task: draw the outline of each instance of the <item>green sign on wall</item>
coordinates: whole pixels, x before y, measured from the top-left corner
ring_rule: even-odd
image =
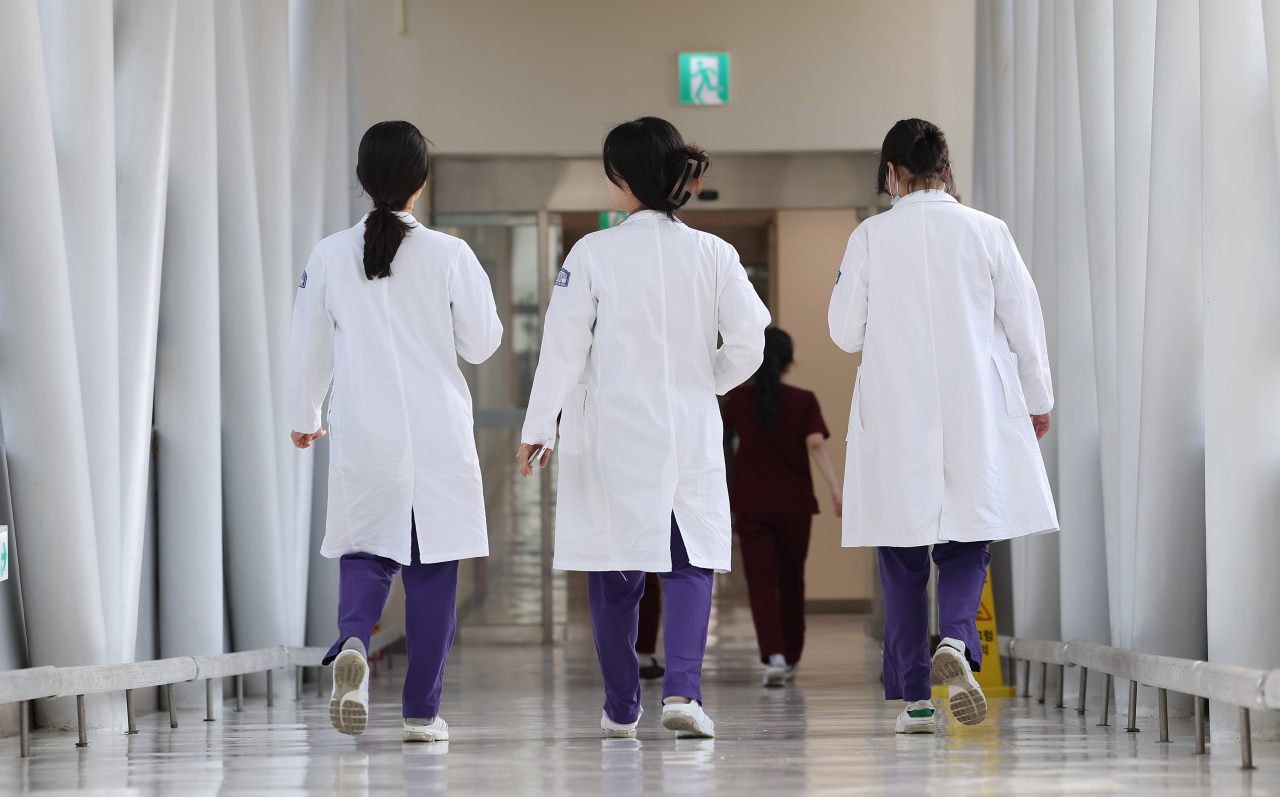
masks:
[[[614,227],[620,224],[630,215],[624,211],[619,211],[612,210],[608,211],[599,211],[599,224],[598,228],[602,230]]]
[[[704,105],[719,105],[728,104],[730,99],[730,62],[728,53],[680,53],[679,57],[680,99],[681,104]]]

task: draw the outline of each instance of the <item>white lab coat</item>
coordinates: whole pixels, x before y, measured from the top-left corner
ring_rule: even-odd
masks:
[[[474,439],[472,401],[456,357],[480,364],[500,346],[502,331],[487,275],[465,241],[414,224],[392,260],[391,277],[369,281],[363,272],[363,220],[355,227],[328,237],[316,246],[303,276],[294,307],[290,380],[293,430],[309,434],[321,427],[321,406],[333,381],[329,416],[330,451],[327,527],[321,553],[328,558],[364,551],[408,565],[411,559],[410,512],[416,519],[421,563],[431,563],[488,555],[487,530],[480,468]]]
[[[1043,462],[1029,415],[1049,413],[1053,400],[1041,310],[1036,289],[1003,221],[964,206],[941,190],[906,194],[892,209],[864,220],[852,234],[831,299],[828,317],[832,339],[845,351],[864,351],[851,405],[844,485],[843,546],[922,546],[944,541],[1000,540],[1059,528]]]
[[[731,528],[723,449],[723,424],[716,398],[751,377],[763,359],[763,332],[770,319],[731,246],[715,236],[694,230],[655,211],[636,212],[619,226],[587,235],[573,247],[556,282],[547,315],[541,352],[522,435],[523,443],[553,446],[561,411],[556,533],[554,566],[565,570],[666,572],[670,570],[671,514],[676,516],[691,564],[724,572],[730,568]]]

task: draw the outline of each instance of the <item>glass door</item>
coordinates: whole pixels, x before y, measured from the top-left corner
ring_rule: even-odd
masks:
[[[524,213],[433,214],[433,228],[466,240],[489,276],[504,331],[502,344],[490,359],[477,366],[458,359],[473,396],[476,443],[482,470],[489,532],[490,556],[462,563],[459,573],[458,612],[460,638],[472,643],[548,643],[562,635],[565,619],[564,573],[554,573],[550,566],[554,516],[554,465],[526,480],[520,477],[515,457],[541,343],[541,326],[550,292],[553,265],[558,268],[560,257],[560,219],[555,213]]]

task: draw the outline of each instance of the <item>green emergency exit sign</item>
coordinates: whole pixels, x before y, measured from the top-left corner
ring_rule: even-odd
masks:
[[[730,103],[730,61],[728,53],[680,53],[679,58],[680,94],[680,104],[705,105],[722,105]]]

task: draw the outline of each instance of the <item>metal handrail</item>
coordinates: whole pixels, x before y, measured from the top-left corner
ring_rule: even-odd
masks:
[[[1077,714],[1085,714],[1088,671],[1092,669],[1105,674],[1103,714],[1100,726],[1108,726],[1113,677],[1125,678],[1130,681],[1128,732],[1138,732],[1136,707],[1138,685],[1158,688],[1160,742],[1169,742],[1167,692],[1171,690],[1194,697],[1196,721],[1196,754],[1204,754],[1207,735],[1205,705],[1209,699],[1237,706],[1240,712],[1242,768],[1253,769],[1251,744],[1250,711],[1280,709],[1280,669],[1268,671],[1202,661],[1140,653],[1079,640],[1069,642],[1030,640],[999,636],[998,649],[1001,655],[1027,663],[1023,697],[1029,697],[1030,666],[1033,661],[1042,664],[1039,702],[1043,703],[1048,664],[1060,666],[1058,708],[1065,708],[1061,691],[1067,667],[1080,667],[1080,692]]]
[[[298,697],[301,698],[301,672],[303,667],[321,667],[326,647],[280,647],[203,656],[188,656],[131,663],[58,668],[46,666],[0,672],[0,704],[20,702],[21,757],[29,757],[30,701],[43,698],[76,696],[77,702],[79,748],[88,745],[84,701],[85,695],[125,691],[129,735],[138,733],[133,697],[134,689],[167,686],[171,729],[178,726],[173,684],[206,680],[206,721],[214,721],[212,683],[215,678],[232,677],[236,679],[236,711],[243,711],[243,675],[265,672],[267,677],[267,706],[274,705],[273,672],[292,665],[298,669]],[[381,629],[371,637],[369,654],[379,652],[404,636],[398,626]],[[322,686],[322,680],[317,676],[318,691]]]

